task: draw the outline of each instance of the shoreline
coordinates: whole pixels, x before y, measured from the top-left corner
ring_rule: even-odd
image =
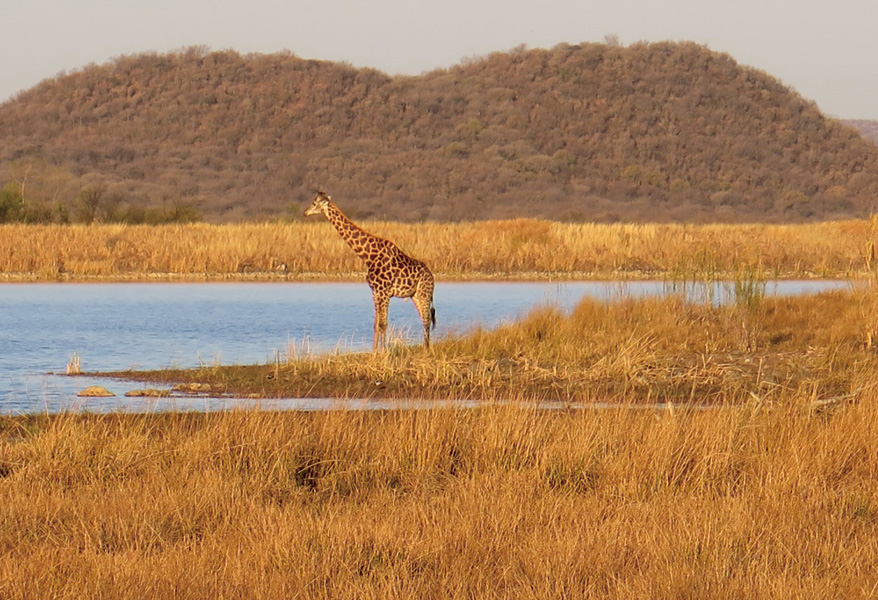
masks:
[[[43,276],[33,273],[0,273],[0,283],[164,283],[168,282],[183,283],[246,283],[250,282],[269,283],[314,283],[363,282],[366,276],[365,271],[332,273],[320,272],[308,272],[293,274],[285,274],[265,272],[251,273],[164,273],[158,272],[103,275],[80,275],[62,274],[54,276]],[[716,272],[707,274],[689,273],[678,273],[667,271],[626,271],[622,272],[592,271],[550,272],[525,271],[521,272],[478,272],[456,273],[433,272],[437,282],[529,282],[584,281],[618,282],[631,281],[733,281],[741,278],[741,274],[734,272]],[[873,277],[874,273],[867,271],[828,273],[821,274],[810,272],[803,272],[747,275],[748,279],[767,281],[823,281],[842,280],[859,281]]]

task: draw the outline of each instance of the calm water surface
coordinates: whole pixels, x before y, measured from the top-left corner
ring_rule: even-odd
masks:
[[[214,410],[255,404],[253,400],[188,398],[148,399],[125,398],[122,394],[145,384],[63,376],[67,364],[75,352],[85,372],[274,362],[292,352],[358,351],[371,349],[373,313],[370,291],[365,283],[139,283],[95,284],[0,284],[0,414],[72,411]],[[663,282],[493,282],[439,283],[434,294],[438,323],[436,337],[481,326],[491,328],[526,314],[533,306],[551,304],[570,310],[584,295],[609,300],[623,297],[666,294],[675,291]],[[391,338],[418,344],[422,334],[413,303],[394,298],[390,307]],[[844,281],[785,281],[768,283],[767,294],[791,295],[850,286]],[[332,406],[358,406],[364,403],[355,401],[276,400],[259,402],[260,406],[274,408],[320,409]],[[103,385],[118,395],[108,399],[77,398],[76,392],[92,384]],[[697,300],[723,301],[728,295],[728,286],[692,291]]]

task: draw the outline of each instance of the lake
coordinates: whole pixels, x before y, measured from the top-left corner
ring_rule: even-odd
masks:
[[[126,391],[144,387],[143,383],[64,376],[66,366],[75,353],[85,372],[213,365],[268,363],[291,352],[363,351],[371,349],[373,312],[370,290],[365,283],[247,283],[74,283],[0,284],[0,414],[75,411],[215,410],[256,405],[266,408],[323,409],[336,406],[359,407],[363,402],[303,399],[259,400],[187,398],[145,399],[123,397]],[[678,293],[673,286],[657,281],[630,282],[438,282],[434,295],[438,323],[434,339],[480,326],[490,328],[514,320],[538,305],[557,305],[568,311],[585,295],[608,301],[620,298]],[[390,333],[388,337],[419,344],[423,333],[412,302],[393,298],[389,311]],[[792,295],[850,287],[847,281],[769,281],[765,291],[771,295]],[[730,297],[729,285],[722,284],[685,290],[688,296],[699,301],[723,302]],[[75,393],[92,384],[103,385],[118,395],[111,398],[78,398]],[[370,407],[399,404],[369,402]]]

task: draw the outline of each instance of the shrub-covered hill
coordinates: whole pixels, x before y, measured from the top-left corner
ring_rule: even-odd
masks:
[[[692,43],[642,43],[626,47],[590,44],[497,53],[417,77],[389,75],[344,64],[301,59],[289,53],[243,56],[233,51],[210,52],[198,47],[175,53],[128,56],[47,80],[0,106],[0,180],[9,198],[26,179],[23,201],[44,218],[114,218],[122,207],[162,204],[196,205],[209,221],[278,215],[309,199],[317,186],[327,189],[354,218],[461,220],[529,216],[568,220],[800,221],[866,216],[878,201],[878,148],[851,128],[823,116],[818,108],[767,74],[738,64],[732,58]]]

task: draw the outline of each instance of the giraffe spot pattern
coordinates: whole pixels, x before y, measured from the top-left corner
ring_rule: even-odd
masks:
[[[372,291],[375,314],[373,352],[386,346],[387,311],[391,297],[412,298],[424,327],[425,346],[429,347],[431,329],[435,324],[435,310],[433,306],[434,277],[428,267],[422,262],[407,255],[392,242],[369,233],[354,223],[333,203],[328,195],[320,191],[305,212],[305,216],[321,213],[326,217],[353,251],[366,263],[368,272],[366,280]]]

